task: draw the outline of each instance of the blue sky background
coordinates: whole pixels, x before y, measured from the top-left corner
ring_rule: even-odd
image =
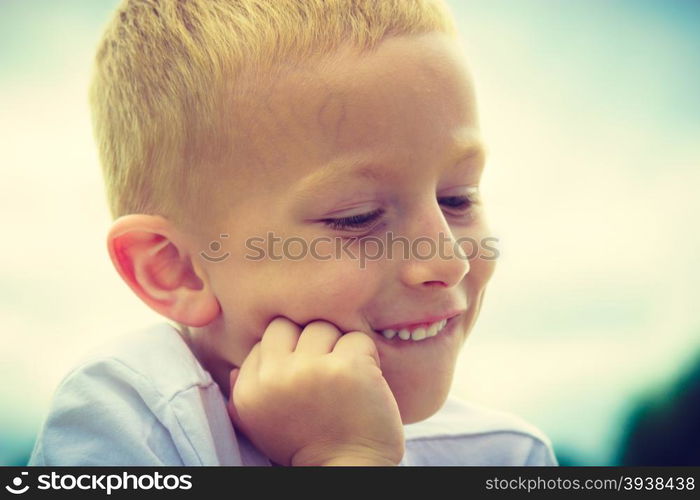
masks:
[[[460,360],[454,390],[459,396],[520,414],[548,433],[559,454],[582,464],[613,464],[628,414],[642,396],[662,393],[700,352],[700,326],[697,315],[698,287],[700,150],[700,1],[567,1],[543,0],[449,1],[462,32],[464,49],[476,80],[483,130],[491,153],[483,186],[490,219],[501,241],[502,256],[479,321]],[[4,234],[0,252],[0,377],[0,464],[23,463],[57,384],[82,352],[130,329],[158,320],[119,280],[108,259],[104,242],[109,219],[89,122],[86,91],[96,41],[116,2],[83,0],[1,0],[0,9],[0,223]]]

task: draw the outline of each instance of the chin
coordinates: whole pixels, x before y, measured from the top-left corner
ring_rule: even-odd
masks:
[[[447,391],[441,398],[431,397],[429,401],[400,401],[397,399],[401,416],[402,423],[405,425],[420,422],[432,416],[442,407],[446,400],[447,396]]]
[[[410,424],[422,421],[428,418],[437,412],[444,404],[448,396],[452,378],[450,373],[446,380],[428,380],[418,388],[411,384],[392,383],[392,380],[387,380],[397,401],[403,425]]]
[[[381,344],[379,351],[383,374],[397,402],[403,424],[411,424],[427,419],[441,409],[447,398],[452,384],[457,358],[465,336],[452,334],[441,339],[437,336],[423,343],[409,344],[404,348],[390,349]]]
[[[431,405],[422,405],[415,407],[409,407],[407,408],[399,406],[402,422],[404,425],[416,423],[425,420],[435,414],[442,406],[447,398],[443,398],[439,401]]]

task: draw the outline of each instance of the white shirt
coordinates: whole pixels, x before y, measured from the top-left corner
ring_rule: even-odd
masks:
[[[272,465],[241,433],[234,430],[226,410],[226,401],[219,387],[171,325],[163,323],[139,331],[111,343],[86,358],[64,378],[54,394],[49,413],[37,438],[29,463],[36,466],[99,465],[141,466],[186,465]],[[540,430],[515,415],[464,402],[450,397],[441,410],[426,420],[405,426],[405,454],[400,465],[558,465],[550,441]]]

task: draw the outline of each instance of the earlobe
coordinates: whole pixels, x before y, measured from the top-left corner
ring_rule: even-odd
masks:
[[[119,274],[131,289],[150,307],[160,314],[182,324],[195,327],[203,326],[214,320],[220,311],[220,307],[204,276],[198,275],[187,249],[188,240],[166,219],[160,216],[140,214],[131,214],[119,218],[113,223],[107,238],[110,257]]]

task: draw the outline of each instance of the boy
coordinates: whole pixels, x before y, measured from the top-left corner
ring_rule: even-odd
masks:
[[[122,278],[145,303],[177,325],[164,324],[135,333],[83,362],[60,384],[29,463],[39,465],[556,465],[549,440],[521,418],[447,398],[457,356],[476,319],[494,263],[481,244],[489,235],[477,189],[484,163],[471,81],[462,59],[452,18],[440,0],[161,0],[123,1],[100,44],[91,94],[96,136],[115,222],[108,235],[109,255]]]

